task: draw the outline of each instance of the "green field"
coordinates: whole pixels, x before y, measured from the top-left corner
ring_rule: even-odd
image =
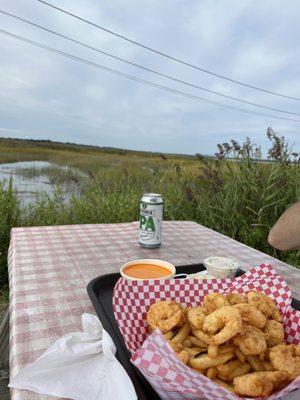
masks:
[[[73,169],[63,173],[59,168],[53,167],[43,172],[52,178],[57,187],[54,197],[43,196],[33,205],[22,207],[13,189],[12,182],[0,183],[0,229],[1,275],[0,289],[2,301],[7,300],[7,268],[6,259],[11,227],[20,226],[89,223],[123,222],[137,220],[139,202],[142,192],[160,192],[165,200],[164,219],[189,220],[195,221],[296,266],[300,265],[300,252],[279,252],[268,245],[267,238],[269,230],[283,211],[290,205],[300,199],[300,169],[299,156],[292,152],[285,140],[269,130],[266,139],[269,144],[269,163],[262,162],[262,157],[258,148],[248,140],[242,144],[232,141],[218,147],[216,159],[198,156],[169,155],[69,144],[55,143],[48,141],[33,141],[6,139],[0,139],[0,162],[5,163],[18,161],[43,160],[77,169],[77,174]],[[73,196],[68,203],[64,203],[59,185],[68,180],[76,183],[80,196]],[[24,169],[21,173],[27,176],[36,176],[42,171]]]

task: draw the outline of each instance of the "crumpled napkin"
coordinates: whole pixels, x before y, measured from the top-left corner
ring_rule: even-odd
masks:
[[[67,334],[58,340],[34,362],[21,370],[10,382],[9,387],[31,390],[38,393],[77,400],[98,400],[102,399],[109,400],[138,400],[132,382],[124,369],[115,357],[116,348],[109,334],[104,330],[102,325],[96,316],[84,313],[82,317],[82,324],[83,332],[75,332]]]

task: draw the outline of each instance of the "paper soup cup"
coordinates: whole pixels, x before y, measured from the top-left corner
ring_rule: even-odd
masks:
[[[164,279],[168,279],[172,278],[175,274],[176,270],[174,265],[168,262],[162,260],[154,259],[139,259],[128,262],[121,266],[120,271],[121,276],[125,279],[133,281],[133,280],[144,281],[142,280]],[[160,272],[158,267],[157,269],[157,276],[155,276],[155,266],[162,267],[167,270],[165,276],[161,276]],[[133,268],[128,267],[138,266],[139,264],[141,269],[144,276],[142,277],[138,277],[138,270]],[[133,276],[129,275],[131,271]],[[147,276],[147,270],[148,269],[149,273]]]

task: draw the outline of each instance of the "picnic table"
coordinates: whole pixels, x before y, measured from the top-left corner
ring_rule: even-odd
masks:
[[[163,225],[163,245],[158,249],[145,249],[140,247],[137,240],[138,222],[113,224],[94,224],[44,227],[12,228],[8,260],[9,268],[10,302],[10,376],[14,376],[21,368],[37,359],[49,346],[62,336],[73,331],[81,331],[81,316],[84,312],[95,313],[86,291],[87,284],[97,276],[113,272],[118,272],[121,265],[130,260],[142,258],[156,258],[165,260],[177,265],[200,263],[205,257],[213,255],[224,255],[237,258],[241,263],[242,269],[246,270],[264,263],[271,264],[284,278],[292,290],[293,296],[300,300],[300,275],[297,269],[265,254],[191,221],[165,221]],[[11,390],[11,400],[50,400],[54,397],[43,396],[24,390]]]

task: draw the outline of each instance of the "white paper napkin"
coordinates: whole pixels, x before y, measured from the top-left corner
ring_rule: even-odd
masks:
[[[109,334],[103,329],[102,325],[96,316],[89,314],[82,314],[82,332],[75,332],[65,335],[56,342],[34,362],[21,370],[10,382],[9,387],[31,390],[38,393],[77,400],[136,400],[137,396],[132,382],[124,369],[115,357],[116,348]]]

